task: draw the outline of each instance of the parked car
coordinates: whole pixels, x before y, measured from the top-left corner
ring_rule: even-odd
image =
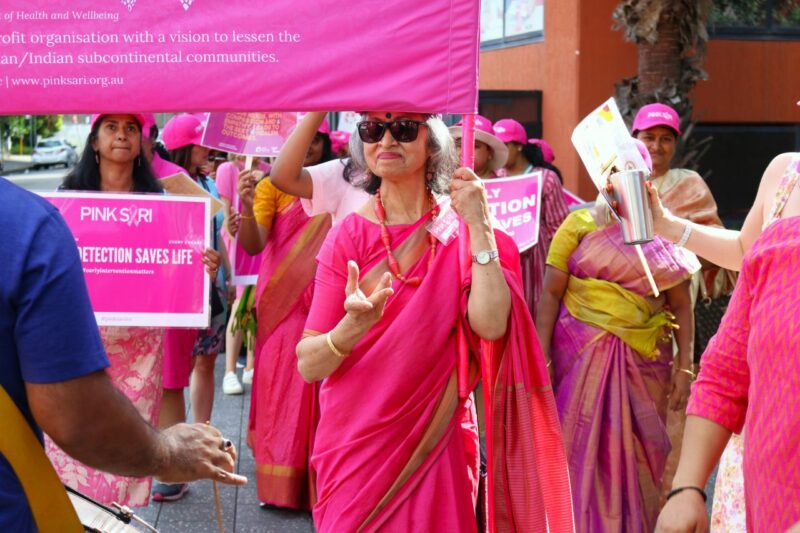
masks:
[[[43,168],[59,164],[63,165],[67,168],[76,164],[78,159],[77,150],[63,139],[53,138],[39,140],[32,155],[32,160],[34,169]]]

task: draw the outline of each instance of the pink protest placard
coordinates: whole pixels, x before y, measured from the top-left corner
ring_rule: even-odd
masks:
[[[562,187],[562,194],[567,207],[571,209],[574,206],[582,205],[586,203],[586,201],[582,199],[573,193],[566,189]]]
[[[235,246],[232,247],[232,256],[230,260],[232,264],[232,283],[235,285],[256,285],[259,270],[263,259],[263,254],[259,254],[255,256],[251,256],[247,252],[239,243],[238,238],[234,240]]]
[[[209,113],[201,144],[209,148],[221,150],[241,155],[260,157],[270,157],[277,156],[286,139],[297,124],[298,120],[297,113],[287,112],[247,113],[243,111],[232,113]]]
[[[126,112],[195,110],[210,111],[338,111],[376,109],[462,114],[477,112],[480,2],[476,0],[430,0],[411,2],[378,2],[371,0],[274,0],[263,3],[238,0],[5,0],[0,5],[0,114]]]
[[[514,239],[520,251],[525,251],[536,245],[538,241],[541,210],[542,170],[530,174],[504,178],[488,179],[483,181],[489,202],[491,213],[502,225],[502,229]]]
[[[208,327],[210,280],[201,261],[203,252],[210,244],[210,204],[208,199],[149,195],[85,193],[63,192],[42,195],[58,208],[72,232],[80,253],[90,297],[98,324],[108,326],[192,327]]]

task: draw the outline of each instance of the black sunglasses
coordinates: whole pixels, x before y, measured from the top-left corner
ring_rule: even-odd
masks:
[[[357,124],[357,129],[360,139],[365,143],[370,144],[380,142],[386,131],[388,129],[395,140],[402,143],[410,143],[417,139],[419,131],[419,126],[426,124],[424,122],[408,119],[402,119],[390,122],[383,122],[375,120],[368,120],[362,121]]]

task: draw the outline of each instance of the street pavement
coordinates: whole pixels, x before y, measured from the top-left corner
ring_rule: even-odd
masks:
[[[215,381],[217,385],[211,423],[220,429],[225,437],[233,441],[239,453],[237,472],[248,477],[249,483],[243,487],[219,485],[225,533],[266,533],[291,532],[314,533],[310,514],[306,512],[261,508],[256,495],[254,458],[246,443],[247,428],[250,400],[250,385],[245,385],[245,394],[233,396],[223,394],[221,388],[224,371],[224,354],[220,354],[217,359]],[[160,503],[152,502],[147,508],[136,510],[137,514],[163,533],[181,533],[186,532],[213,533],[218,532],[212,481],[190,483],[189,493],[180,501]]]
[[[51,192],[56,190],[70,169],[59,167],[45,169],[33,170],[29,162],[12,161],[6,160],[3,163],[4,169],[0,174],[2,176],[22,187],[35,192]]]

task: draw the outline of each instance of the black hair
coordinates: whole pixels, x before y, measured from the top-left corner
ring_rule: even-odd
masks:
[[[98,131],[104,119],[100,117],[94,124],[87,138],[85,147],[79,161],[69,174],[65,177],[59,189],[64,190],[78,190],[97,191],[101,190],[101,179],[98,160],[92,144],[97,138]],[[150,164],[144,156],[140,147],[140,152],[133,165],[133,192],[148,193],[160,193],[164,190],[153,173]],[[141,125],[138,130],[141,134]]]
[[[523,147],[522,153],[534,168],[542,168],[550,170],[556,174],[563,185],[563,178],[559,169],[555,166],[545,161],[541,147],[537,144],[525,144]]]
[[[332,149],[332,143],[329,135],[322,133],[316,133],[321,136],[323,140],[323,146],[322,155],[320,161],[316,164],[320,164],[337,158]]]
[[[191,164],[193,144],[189,144],[168,152],[170,161],[186,170],[193,178],[196,174],[197,169],[191,169]]]
[[[159,133],[159,129],[157,125],[153,124],[150,128],[150,138],[152,142],[152,149],[154,154],[157,153],[163,160],[167,161],[171,161],[169,153],[162,143],[157,141]]]

